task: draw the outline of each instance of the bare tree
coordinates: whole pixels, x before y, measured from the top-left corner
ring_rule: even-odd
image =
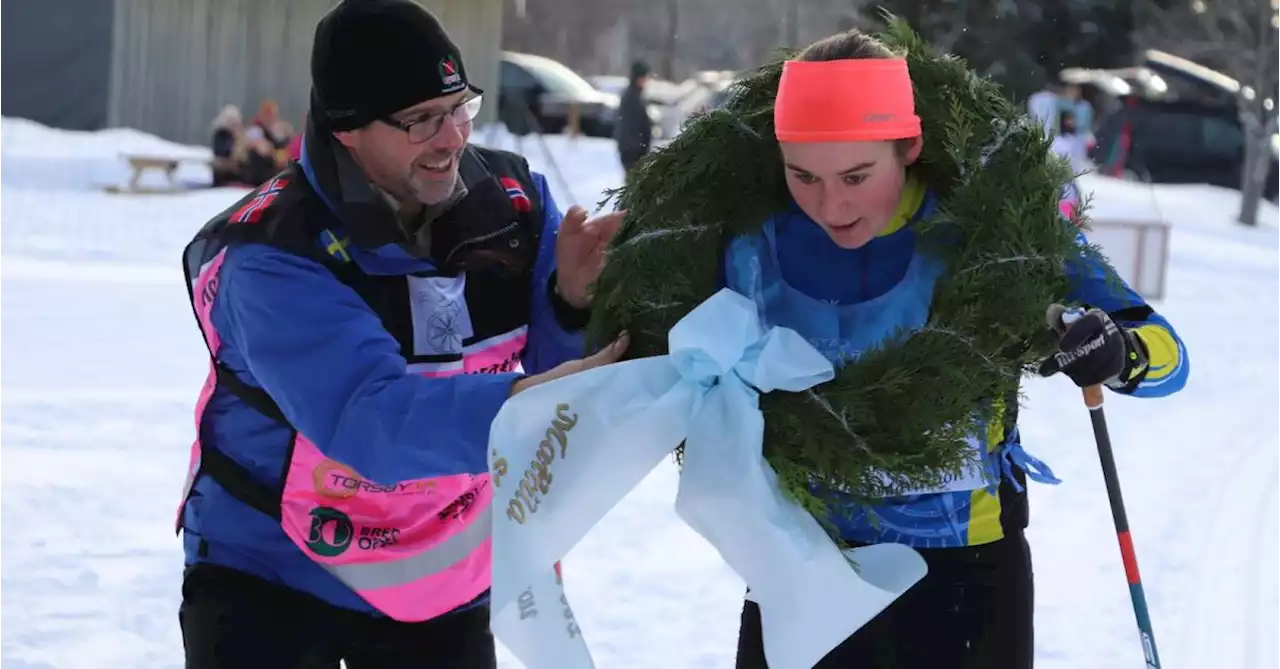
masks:
[[[666,16],[667,20],[665,37],[663,46],[661,72],[663,77],[669,80],[675,78],[678,45],[680,26],[680,0],[666,0]]]
[[[782,17],[782,45],[791,48],[800,48],[800,31],[799,4],[798,0],[783,0],[783,6],[779,13]]]
[[[884,0],[880,2],[861,2],[855,3],[863,14],[871,19],[861,27],[874,30],[883,25],[883,9],[903,19],[926,39],[934,50],[945,53],[955,52],[957,46],[969,31],[982,28],[983,19],[993,19],[997,14],[1010,12],[1009,7],[1001,7],[1002,4],[1012,6],[1014,2],[974,2],[970,0]]]
[[[701,69],[741,69],[755,66],[780,46],[799,46],[847,26],[863,5],[877,0],[589,0],[527,0],[522,14],[518,2],[504,2],[504,48],[550,56],[585,74],[625,74],[625,62],[633,58],[646,58],[661,76],[678,80]],[[615,44],[620,35],[626,37],[626,44]]]
[[[1230,75],[1217,79],[1223,88],[1234,93],[1245,136],[1245,152],[1241,186],[1242,206],[1237,220],[1247,225],[1256,225],[1258,208],[1265,186],[1272,153],[1271,138],[1277,131],[1276,97],[1280,64],[1280,21],[1277,17],[1277,0],[1182,0],[1157,4],[1155,0],[1148,0],[1142,11],[1145,20],[1139,37],[1144,43]]]

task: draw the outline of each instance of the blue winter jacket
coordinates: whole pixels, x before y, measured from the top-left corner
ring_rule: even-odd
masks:
[[[819,226],[794,205],[770,218],[760,241],[752,241],[750,248],[762,249],[770,258],[735,258],[732,250],[726,260],[739,266],[776,267],[790,295],[801,294],[808,313],[818,309],[839,310],[847,306],[876,304],[875,312],[891,313],[895,310],[882,301],[901,296],[894,290],[906,277],[916,255],[917,238],[913,223],[935,211],[936,198],[920,184],[909,180],[894,220],[882,234],[861,248],[840,249]],[[1050,472],[1023,450],[1016,427],[1007,434],[994,428],[989,435],[989,465],[1006,476],[998,486],[970,491],[920,494],[884,499],[869,507],[834,499],[831,518],[846,540],[858,544],[893,542],[924,548],[950,548],[990,543],[1025,528],[1028,514],[1024,484],[1028,475],[1043,482],[1055,482]],[[1102,269],[1083,257],[1066,268],[1070,287],[1062,301],[1084,303],[1109,312],[1120,326],[1133,330],[1147,350],[1150,366],[1140,382],[1121,391],[1136,397],[1161,397],[1181,390],[1189,374],[1189,363],[1184,345],[1172,326],[1127,285],[1111,286]],[[837,365],[842,352],[810,338]]]
[[[382,482],[487,472],[488,428],[520,373],[474,374],[432,379],[408,372],[397,343],[362,299],[319,262],[260,244],[240,244],[227,250],[211,320],[222,341],[218,358],[248,385],[265,389],[293,424],[328,456],[355,469],[369,480]],[[315,596],[336,606],[374,613],[371,606],[309,558],[286,536],[277,522],[233,498],[209,477],[200,477],[183,515],[186,563],[204,562],[230,567]],[[524,373],[535,374],[582,355],[581,334],[565,330],[554,317],[546,287],[555,269],[554,245],[562,217],[541,174],[532,174],[544,212],[536,264],[527,344],[520,359]],[[208,406],[205,438],[245,467],[262,483],[279,483],[290,431],[219,388]],[[336,249],[369,274],[405,274],[432,269],[431,262],[413,257],[394,244],[370,250],[342,244]],[[332,211],[338,193],[323,192],[304,151],[302,165],[306,178]],[[337,238],[316,243],[333,253]]]

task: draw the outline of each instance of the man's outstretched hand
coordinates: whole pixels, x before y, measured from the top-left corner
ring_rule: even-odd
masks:
[[[604,264],[605,249],[618,229],[626,212],[617,211],[587,220],[587,212],[583,207],[575,205],[568,210],[560,225],[555,247],[557,287],[561,300],[578,309],[586,309],[589,305],[588,287],[597,279]]]
[[[543,373],[522,378],[516,381],[511,388],[511,395],[513,396],[536,385],[558,379],[573,374],[609,364],[618,361],[625,352],[629,343],[629,336],[625,331],[617,339],[594,354],[585,358],[565,362]]]

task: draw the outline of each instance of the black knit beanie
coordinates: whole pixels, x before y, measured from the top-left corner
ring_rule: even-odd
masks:
[[[632,62],[630,70],[630,79],[633,81],[647,75],[651,74],[651,69],[647,62],[641,59],[637,59]]]
[[[362,127],[380,118],[427,100],[470,88],[463,66],[460,50],[450,39],[436,17],[412,0],[344,0],[321,19],[316,28],[311,58],[313,116],[323,126],[334,131],[351,130]]]

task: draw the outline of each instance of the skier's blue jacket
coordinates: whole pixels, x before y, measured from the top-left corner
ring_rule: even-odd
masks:
[[[784,325],[796,329],[836,365],[889,336],[897,327],[918,328],[927,320],[934,281],[942,270],[916,251],[916,234],[912,224],[935,210],[936,198],[927,188],[909,178],[893,222],[878,237],[859,249],[847,250],[836,246],[822,229],[793,204],[767,221],[760,234],[735,240],[726,251],[723,268],[726,285],[756,300],[769,325]],[[985,444],[975,440],[995,484],[974,489],[930,490],[884,500],[870,507],[835,501],[831,518],[846,540],[863,544],[893,542],[919,547],[953,547],[986,544],[1023,529],[1027,523],[1025,479],[1056,483],[1050,470],[1023,450],[1016,427],[1005,434],[1002,425],[989,426]],[[1137,397],[1160,397],[1179,391],[1190,372],[1186,349],[1171,325],[1126,284],[1118,289],[1107,283],[1101,268],[1082,258],[1067,268],[1070,289],[1063,301],[1083,303],[1107,311],[1120,326],[1134,330],[1150,358],[1147,371],[1125,386],[1111,389]]]
[[[213,373],[197,413],[199,436],[180,518],[187,564],[211,563],[237,569],[353,610],[426,618],[485,599],[488,584],[487,449],[489,426],[520,373],[538,373],[582,354],[581,313],[567,313],[554,293],[555,241],[562,217],[541,174],[529,172],[522,158],[503,152],[479,150],[496,168],[492,186],[523,223],[501,230],[499,255],[526,242],[526,268],[509,279],[470,272],[444,271],[439,260],[413,256],[399,243],[360,244],[352,224],[398,229],[394,212],[339,149],[320,142],[310,147],[310,134],[301,161],[214,219],[188,248],[186,262],[195,308],[217,366],[233,375],[230,385],[265,391],[288,424],[259,411]],[[365,593],[342,578],[343,562],[363,552],[370,563],[407,550],[410,534],[429,543],[473,541],[470,553],[403,587]],[[196,475],[201,443],[205,452],[215,448],[267,488],[283,489],[283,522],[248,504],[210,476]],[[357,517],[363,508],[342,503],[376,504],[405,491],[421,494],[408,504],[434,504],[428,520]],[[226,243],[227,231],[297,227],[313,254],[255,242]],[[301,497],[288,499],[297,478]]]

